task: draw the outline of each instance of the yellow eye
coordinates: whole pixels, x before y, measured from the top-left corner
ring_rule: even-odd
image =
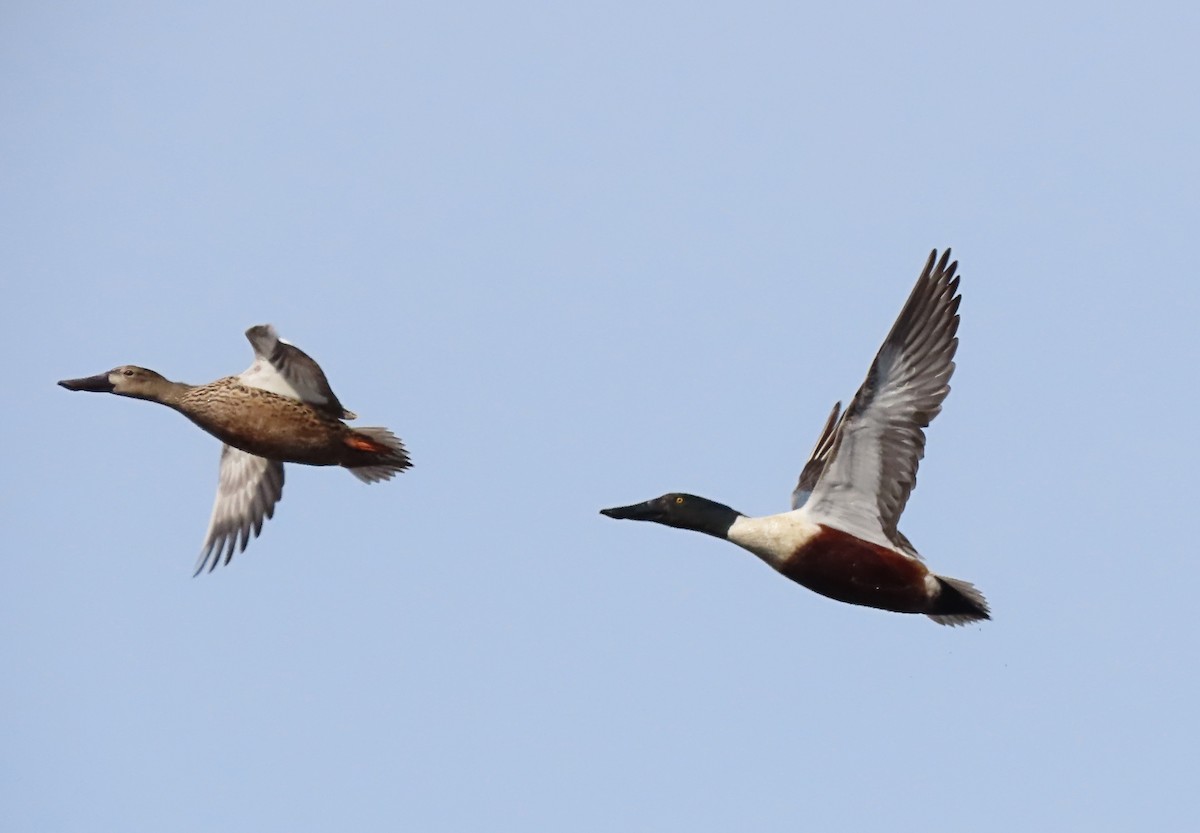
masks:
[[[684,498],[681,496],[677,496],[675,500],[676,505],[682,505],[684,502]]]

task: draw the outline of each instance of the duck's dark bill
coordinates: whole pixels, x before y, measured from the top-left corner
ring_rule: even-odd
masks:
[[[602,509],[601,514],[614,519],[650,520],[657,518],[661,513],[657,506],[656,501],[648,501],[642,503],[621,507]]]
[[[69,390],[78,391],[103,392],[112,392],[114,387],[109,378],[110,374],[108,372],[89,377],[58,381],[59,385]]]

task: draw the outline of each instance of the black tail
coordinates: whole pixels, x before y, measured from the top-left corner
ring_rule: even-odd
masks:
[[[973,621],[990,620],[990,610],[984,597],[970,582],[935,575],[941,591],[927,615],[940,624],[952,626],[964,625]]]

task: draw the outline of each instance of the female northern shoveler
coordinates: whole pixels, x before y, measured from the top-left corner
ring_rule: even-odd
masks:
[[[197,386],[170,381],[152,370],[126,365],[92,377],[59,381],[66,389],[109,393],[157,402],[174,409],[223,442],[218,490],[207,535],[195,571],[229,562],[235,550],[244,551],[251,537],[259,535],[265,518],[272,517],[276,503],[281,499],[284,480],[284,462],[321,466],[340,465],[366,483],[389,479],[412,465],[402,442],[387,428],[351,428],[342,421],[357,418],[339,403],[318,363],[298,348],[279,338],[272,325],[258,325],[245,332],[256,354],[254,364],[244,373]]]
[[[816,592],[839,601],[897,612],[925,614],[940,624],[955,625],[991,618],[985,598],[971,583],[930,573],[897,524],[916,481],[916,472],[926,444],[923,430],[940,411],[954,367],[959,304],[957,262],[949,263],[949,249],[937,260],[935,249],[857,393],[844,413],[836,403],[794,491],[791,512],[762,517],[748,517],[724,505],[688,494],[671,493],[640,504],[601,510],[606,517],[649,521],[724,538],[752,552],[782,574]]]

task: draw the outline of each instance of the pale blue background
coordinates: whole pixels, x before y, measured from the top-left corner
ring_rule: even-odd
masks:
[[[16,2],[0,14],[4,414],[0,822],[11,831],[668,831],[1185,830],[1195,825],[1197,762],[1196,366],[1200,15],[1193,4],[799,5],[794,3],[78,4]],[[928,253],[952,244],[964,277],[959,370],[903,527],[937,570],[977,582],[994,606],[995,622],[965,629],[829,602],[775,575],[747,554],[704,536],[605,519],[596,510],[679,488],[758,514],[781,511],[830,404],[852,395]],[[232,567],[191,579],[215,488],[218,443],[164,408],[59,389],[53,382],[131,362],[195,383],[246,369],[252,356],[241,331],[266,320],[319,359],[345,405],[406,438],[417,466],[398,480],[366,488],[345,472],[292,467],[277,516]]]

